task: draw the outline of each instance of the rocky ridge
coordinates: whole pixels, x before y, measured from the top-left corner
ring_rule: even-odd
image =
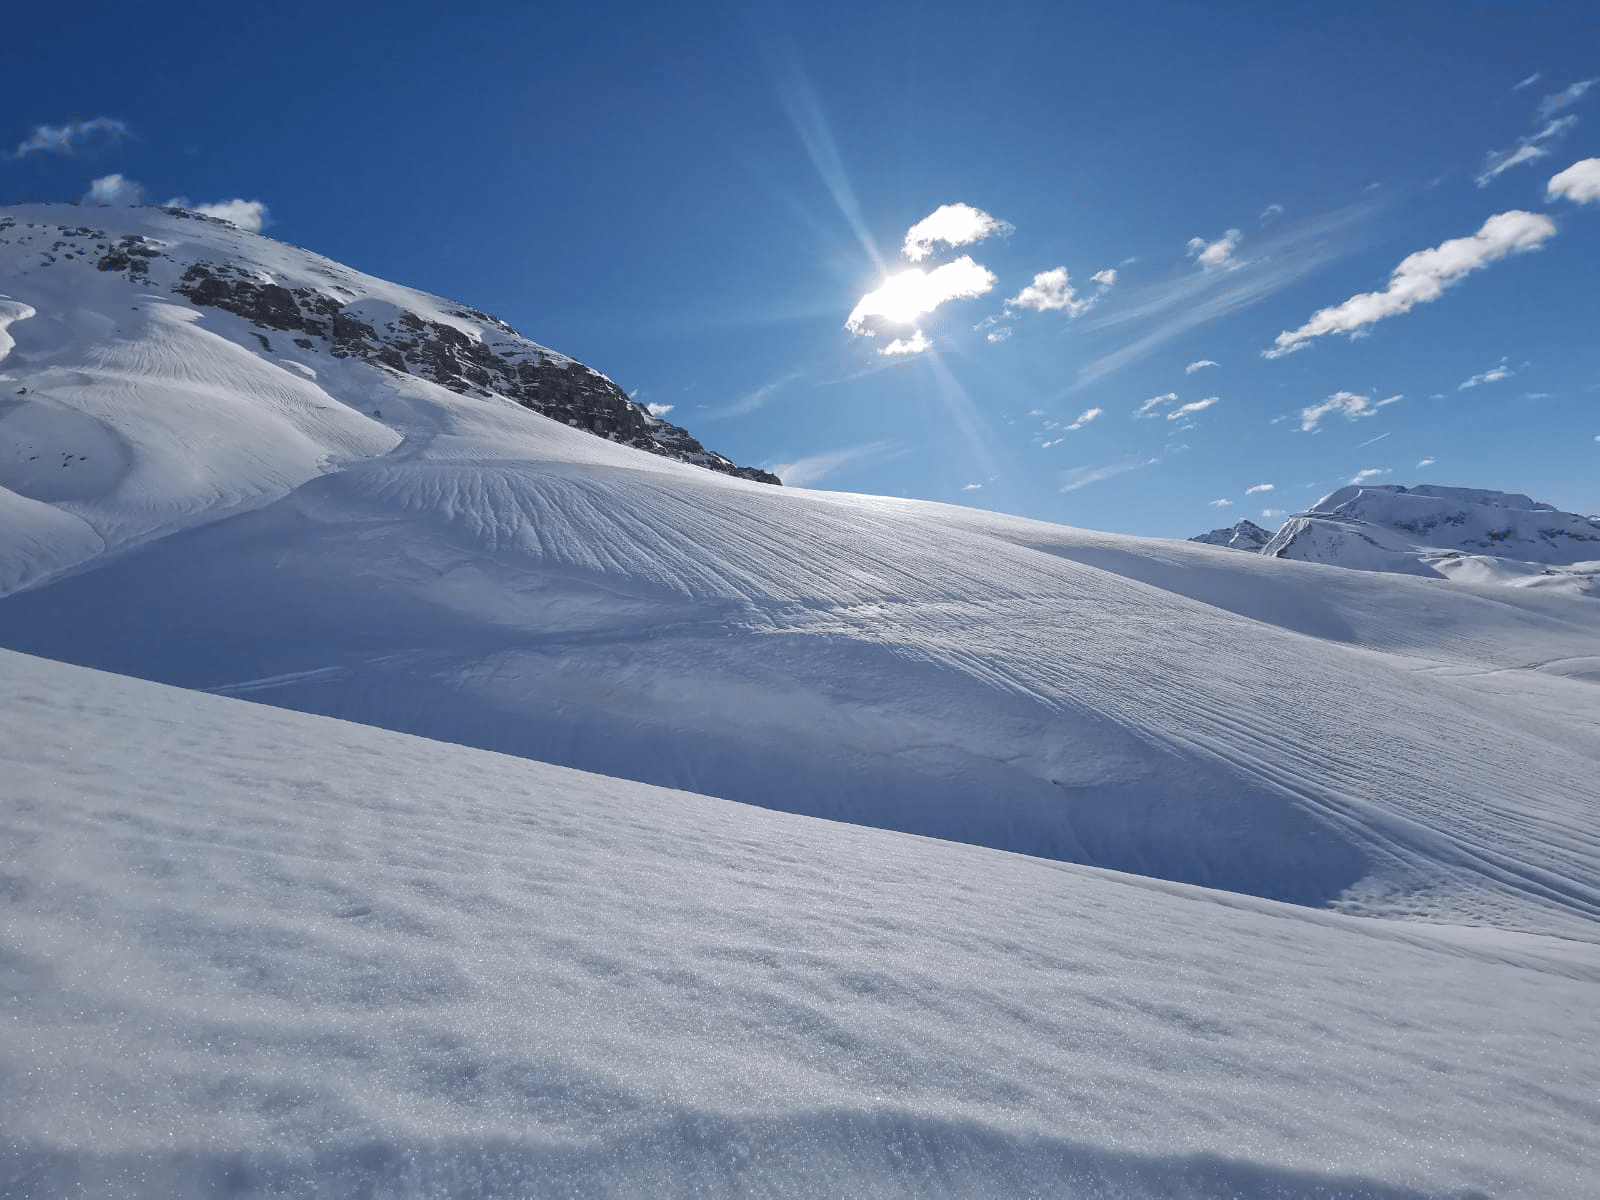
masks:
[[[1273,533],[1245,518],[1231,527],[1219,528],[1187,539],[1193,542],[1258,553],[1272,538]]]
[[[474,309],[446,303],[448,320],[436,320],[397,304],[362,294],[358,275],[316,255],[304,254],[318,280],[283,278],[281,272],[265,269],[248,252],[252,241],[271,242],[219,220],[177,208],[137,211],[146,218],[147,232],[117,233],[71,219],[49,224],[0,213],[0,241],[27,245],[30,268],[46,268],[77,260],[145,285],[163,286],[197,305],[231,313],[253,324],[264,350],[272,350],[271,334],[287,335],[302,350],[324,350],[338,358],[357,358],[386,371],[416,375],[465,396],[502,396],[552,419],[624,445],[736,477],[773,484],[782,482],[771,472],[739,465],[707,448],[685,430],[655,417],[602,373],[526,339],[504,321]],[[206,237],[184,246],[148,228],[156,216],[220,227],[217,232],[247,252],[240,256],[206,254],[219,240]],[[80,218],[89,214],[72,206],[48,206]]]

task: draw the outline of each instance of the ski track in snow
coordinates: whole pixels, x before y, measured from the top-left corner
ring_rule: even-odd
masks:
[[[53,658],[402,731],[392,733],[104,676],[3,652],[8,762],[0,973],[16,1002],[0,1044],[0,1193],[17,1196],[684,1194],[1478,1197],[1580,1196],[1593,1181],[1596,1069],[1571,1050],[1595,1042],[1600,900],[1596,604],[1577,594],[1366,572],[1078,530],[958,507],[758,485],[615,445],[519,408],[315,350],[169,294],[181,261],[155,258],[144,282],[55,262],[32,233],[13,243],[0,306],[0,644]],[[372,317],[407,309],[487,340],[503,336],[446,303],[238,231],[152,214],[105,214],[290,285],[330,289]],[[483,753],[496,749],[643,783]]]

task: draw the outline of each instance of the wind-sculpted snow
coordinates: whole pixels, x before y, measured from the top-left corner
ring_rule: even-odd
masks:
[[[1600,900],[1592,780],[1599,744],[1589,683],[1525,668],[1579,657],[1595,645],[1586,602],[1531,596],[1517,609],[1459,589],[1122,538],[927,504],[760,487],[583,463],[471,458],[448,438],[436,462],[427,443],[314,480],[274,505],[167,539],[90,573],[21,594],[0,605],[9,645],[70,660],[773,807],[1354,911],[1486,922],[1593,936]]]
[[[1066,1196],[1124,1200],[1567,1200],[1587,1193],[1600,1152],[1600,1064],[1582,1050],[1600,1038],[1600,959],[1593,944],[1564,939],[1359,918],[758,809],[0,653],[0,729],[8,789],[0,813],[0,973],[7,999],[0,1045],[0,1189],[15,1198],[654,1196]]]

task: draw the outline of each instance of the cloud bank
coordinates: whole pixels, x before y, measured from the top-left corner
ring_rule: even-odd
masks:
[[[943,205],[911,227],[906,234],[902,249],[903,256],[911,262],[921,261],[931,254],[937,241],[953,247],[967,245],[994,235],[1005,235],[1014,231],[1014,227],[979,209],[963,203]]]
[[[1430,302],[1470,273],[1502,258],[1535,249],[1557,232],[1554,222],[1542,214],[1513,210],[1489,217],[1478,232],[1469,237],[1453,239],[1408,256],[1394,271],[1385,291],[1359,294],[1338,305],[1318,311],[1299,329],[1282,332],[1263,356],[1274,359],[1303,348],[1316,338],[1335,332],[1352,332],[1387,317],[1407,312],[1419,303]]]

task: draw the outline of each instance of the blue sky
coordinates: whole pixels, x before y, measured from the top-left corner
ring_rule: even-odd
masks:
[[[1600,119],[1599,3],[1185,3],[429,4],[391,3],[35,6],[8,16],[8,102],[0,139],[0,202],[80,199],[99,181],[103,200],[257,201],[271,235],[497,314],[536,340],[584,360],[728,456],[815,486],[951,501],[1111,531],[1181,537],[1246,517],[1268,524],[1354,478],[1516,490],[1573,511],[1600,512],[1600,163]],[[940,286],[952,297],[900,324],[906,309]],[[933,237],[905,248],[908,231],[944,208]],[[909,270],[888,299],[861,302]]]

